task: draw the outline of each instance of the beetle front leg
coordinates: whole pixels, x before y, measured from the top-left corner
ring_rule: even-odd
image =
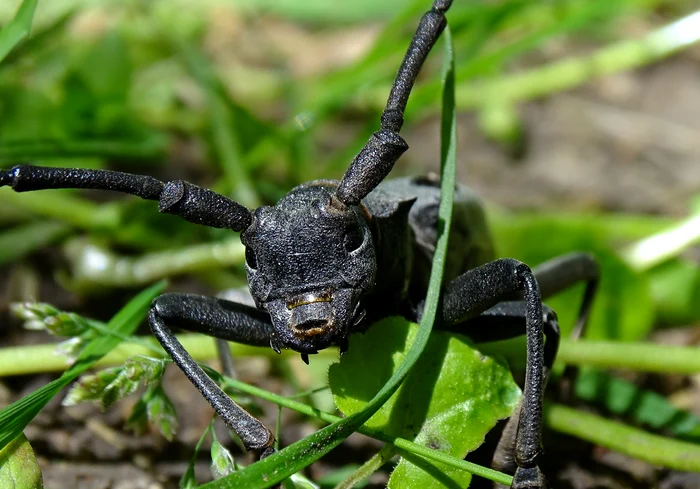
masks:
[[[586,286],[579,310],[578,318],[571,335],[572,338],[578,338],[583,334],[600,279],[600,265],[594,255],[584,252],[574,252],[554,258],[535,267],[533,271],[540,287],[541,296],[544,300],[563,291],[580,282],[585,282]]]
[[[187,352],[172,332],[170,326],[203,333],[218,338],[258,346],[269,346],[272,327],[265,313],[254,308],[221,299],[185,294],[165,294],[155,299],[149,313],[149,322],[154,335],[174,361],[227,425],[241,440],[247,450],[259,452],[262,458],[274,452],[274,437],[268,428],[233,401],[199,366]]]
[[[543,394],[546,380],[544,364],[545,354],[543,335],[543,321],[542,306],[538,283],[534,275],[528,266],[514,259],[500,259],[468,271],[448,284],[443,295],[442,312],[442,322],[447,327],[464,322],[479,315],[502,301],[520,292],[523,293],[525,329],[527,337],[527,362],[524,388],[514,456],[518,467],[514,473],[513,489],[543,489],[547,487],[546,481],[537,464],[538,458],[542,452],[541,443]]]
[[[496,341],[522,336],[525,332],[526,326],[527,307],[523,301],[508,301],[502,302],[464,323],[450,326],[441,329],[460,334],[464,334],[477,343]],[[512,473],[518,468],[514,456],[517,445],[517,435],[522,406],[520,404],[504,427],[501,437],[494,454],[492,467],[497,470],[508,473]],[[556,358],[560,340],[560,331],[556,314],[552,309],[543,305],[543,324],[546,341],[544,347],[544,375],[546,384]],[[504,488],[506,487],[495,483],[494,488]]]

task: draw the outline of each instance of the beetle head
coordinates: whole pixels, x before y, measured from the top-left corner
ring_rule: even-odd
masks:
[[[345,205],[335,198],[333,185],[328,182],[313,182],[294,189],[273,207],[261,207],[254,212],[252,223],[241,235],[246,251],[246,270],[250,289],[257,306],[269,312],[274,329],[271,345],[276,351],[282,346],[306,354],[337,344],[344,348],[351,328],[363,320],[364,314],[360,300],[373,286],[376,272],[376,260],[371,233],[360,207]]]

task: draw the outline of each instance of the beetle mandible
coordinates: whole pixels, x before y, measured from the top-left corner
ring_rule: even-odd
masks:
[[[414,322],[420,320],[430,264],[437,235],[438,181],[428,177],[383,181],[408,146],[399,134],[407,101],[421,66],[444,28],[451,0],[437,0],[421,19],[394,82],[377,131],[357,155],[340,181],[313,181],[294,188],[274,206],[264,206],[252,211],[222,195],[183,181],[162,182],[155,178],[113,171],[39,167],[24,165],[0,172],[0,186],[11,186],[16,192],[62,188],[86,188],[112,190],[158,201],[159,211],[174,214],[194,223],[240,232],[245,249],[247,280],[256,307],[217,298],[184,294],[165,294],[154,300],[149,313],[149,324],[158,341],[248,450],[257,451],[263,458],[274,451],[272,432],[233,401],[202,370],[173,335],[171,327],[205,333],[219,339],[300,352],[306,362],[309,355],[331,346],[347,349],[349,335],[362,330],[383,317],[399,314]],[[495,463],[502,469],[515,471],[512,489],[544,489],[547,483],[538,465],[541,448],[542,402],[544,387],[558,347],[559,332],[555,314],[541,300],[580,281],[588,282],[578,324],[584,324],[598,279],[599,267],[589,254],[571,254],[548,262],[533,270],[515,259],[493,259],[482,209],[468,189],[459,185],[455,194],[454,222],[438,326],[483,342],[527,334],[527,364],[523,400],[496,452]]]

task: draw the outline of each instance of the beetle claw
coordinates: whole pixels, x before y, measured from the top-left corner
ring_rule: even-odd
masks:
[[[276,337],[272,336],[270,338],[270,345],[273,350],[278,354],[281,354],[281,350],[279,346],[276,341]]]
[[[340,343],[340,354],[341,358],[347,351],[349,346],[349,341],[347,336],[343,337]]]

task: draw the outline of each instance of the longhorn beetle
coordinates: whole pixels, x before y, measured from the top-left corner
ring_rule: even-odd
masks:
[[[207,376],[173,335],[171,327],[204,333],[223,340],[298,351],[308,363],[308,355],[331,346],[339,346],[342,354],[347,348],[348,336],[389,315],[402,315],[413,321],[420,321],[430,264],[437,236],[438,183],[432,178],[406,178],[382,182],[408,145],[399,134],[408,97],[421,66],[444,28],[451,0],[436,0],[421,20],[394,81],[378,130],[370,138],[339,181],[313,181],[294,188],[274,206],[264,206],[252,211],[221,195],[184,181],[163,182],[151,177],[113,171],[39,167],[24,165],[0,172],[0,186],[11,186],[16,192],[62,188],[85,188],[118,191],[158,202],[160,212],[175,214],[193,223],[240,232],[245,249],[245,265],[249,286],[256,307],[216,298],[185,294],[165,294],[155,299],[148,314],[150,326],[158,341],[248,450],[257,451],[262,458],[273,452],[273,436],[269,429],[234,402]],[[537,464],[541,451],[542,403],[544,387],[558,347],[559,331],[555,313],[542,305],[541,300],[580,281],[588,282],[577,325],[583,327],[598,280],[598,266],[592,256],[574,253],[548,262],[533,271],[515,259],[492,260],[489,240],[476,238],[488,236],[482,209],[466,187],[457,186],[453,222],[438,328],[470,336],[477,343],[527,334],[527,361],[523,400],[519,411],[510,421],[494,458],[500,469],[515,470],[512,489],[544,489],[547,483]]]

